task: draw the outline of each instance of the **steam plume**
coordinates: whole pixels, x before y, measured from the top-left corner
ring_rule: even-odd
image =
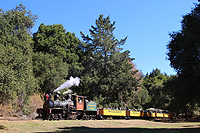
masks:
[[[62,93],[65,94],[71,93],[74,92],[70,89],[69,89],[66,91]]]
[[[71,75],[70,80],[68,80],[65,82],[59,87],[52,92],[56,92],[63,89],[72,87],[73,85],[78,86],[80,82],[80,78],[76,77],[77,78],[73,78]]]

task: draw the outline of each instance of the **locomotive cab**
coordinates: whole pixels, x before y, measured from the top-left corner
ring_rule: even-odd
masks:
[[[75,109],[78,110],[94,111],[97,111],[96,104],[96,102],[90,101],[87,100],[87,97],[83,96],[78,96],[73,94],[73,96],[72,94],[73,100],[75,104]]]
[[[78,110],[84,110],[84,106],[85,100],[86,97],[82,96],[78,96],[74,94],[72,96],[72,100],[75,104],[75,109]]]

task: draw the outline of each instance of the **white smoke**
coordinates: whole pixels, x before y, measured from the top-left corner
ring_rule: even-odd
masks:
[[[66,91],[62,93],[65,94],[71,93],[74,92],[70,89],[69,89]]]
[[[59,91],[56,92],[59,94],[61,94],[61,92]]]
[[[77,78],[73,78],[71,75],[70,80],[68,80],[65,82],[59,87],[52,92],[56,92],[63,89],[68,88],[69,88],[75,85],[76,86],[78,86],[80,82],[80,78],[76,77]]]

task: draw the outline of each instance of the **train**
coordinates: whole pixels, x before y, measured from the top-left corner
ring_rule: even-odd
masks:
[[[163,119],[167,119],[169,120],[174,119],[176,118],[176,114],[173,112],[163,111],[165,110],[159,111],[161,109],[157,109],[151,110],[150,109],[144,110],[138,109],[140,110],[134,109],[136,110],[127,109],[129,110],[122,110],[107,108],[102,108],[104,109],[99,109],[99,113],[98,113],[101,118],[102,119],[113,118],[130,120],[128,119],[159,119],[157,118]]]
[[[115,119],[133,119],[137,118],[146,119],[160,118],[165,119],[173,119],[176,117],[175,113],[156,109],[138,110],[124,109],[104,108],[97,108],[97,104],[93,101],[89,101],[86,96],[80,96],[73,94],[68,94],[60,100],[59,99],[59,95],[54,95],[54,100],[52,100],[51,95],[51,93],[47,93],[44,98],[45,100],[44,105],[43,103],[43,108],[38,108],[37,110],[37,114],[38,114],[37,118],[41,118],[44,120],[56,120],[69,119],[74,120],[76,119],[81,120],[79,119],[85,120],[98,119],[98,120],[110,118]]]
[[[38,115],[37,118],[41,118],[44,120],[51,120],[70,119],[86,119],[84,120],[91,119],[96,119],[97,115],[97,109],[96,102],[90,101],[86,99],[88,98],[84,96],[80,96],[73,94],[68,94],[64,97],[62,99],[64,100],[59,100],[59,95],[54,95],[54,100],[52,100],[51,95],[51,93],[45,95],[45,101],[42,108],[37,109],[37,110]]]

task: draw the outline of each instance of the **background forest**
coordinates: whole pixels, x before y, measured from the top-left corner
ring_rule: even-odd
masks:
[[[89,31],[90,35],[86,35],[80,31],[83,40],[78,39],[74,33],[69,32],[60,24],[48,25],[40,24],[37,32],[32,34],[31,30],[38,17],[25,9],[26,8],[21,4],[15,8],[7,11],[0,10],[0,107],[1,115],[20,116],[24,115],[32,117],[36,109],[42,105],[42,99],[45,92],[49,90],[53,91],[72,76],[79,77],[81,82],[79,86],[70,88],[77,94],[86,96],[90,99],[96,101],[99,107],[116,107],[136,109],[157,108],[165,109],[179,113],[191,114],[198,110],[200,101],[199,97],[200,87],[200,65],[200,4],[196,4],[196,7],[190,13],[183,16],[182,25],[182,30],[170,34],[171,39],[167,46],[168,52],[167,54],[173,68],[177,71],[177,75],[171,75],[163,74],[156,68],[150,73],[145,75],[141,72],[137,70],[133,62],[134,58],[129,57],[130,50],[123,50],[127,37],[123,39],[116,39],[113,33],[115,29],[115,22],[111,22],[109,16],[100,15]]]

